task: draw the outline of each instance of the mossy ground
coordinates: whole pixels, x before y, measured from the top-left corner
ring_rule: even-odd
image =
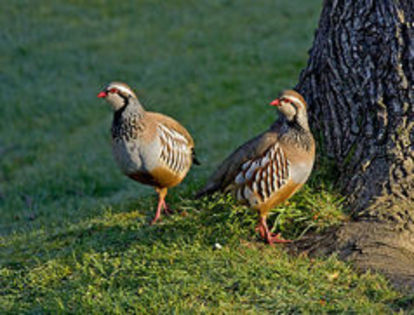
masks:
[[[217,164],[238,145],[266,128],[275,118],[275,111],[266,105],[282,90],[295,85],[299,72],[305,65],[321,5],[320,1],[285,0],[281,1],[117,1],[105,0],[37,1],[22,0],[1,3],[0,106],[0,306],[1,313],[44,313],[67,312],[90,313],[230,313],[238,311],[245,313],[347,312],[352,313],[389,313],[412,305],[413,299],[391,289],[383,277],[371,273],[357,274],[350,265],[334,258],[318,259],[290,256],[280,246],[268,247],[254,234],[255,214],[224,196],[198,201],[191,200],[193,195]],[[111,118],[109,106],[95,98],[99,89],[110,80],[122,80],[134,87],[147,109],[163,112],[177,119],[193,133],[202,166],[193,169],[183,184],[170,192],[167,199],[178,212],[155,226],[147,225],[157,203],[152,190],[129,180],[120,174],[111,157],[109,129]],[[340,207],[341,196],[333,190],[330,170],[318,164],[307,186],[287,204],[277,208],[269,220],[285,237],[296,238],[310,230],[318,231],[347,219],[346,211]],[[214,250],[214,243],[222,244],[222,249]]]

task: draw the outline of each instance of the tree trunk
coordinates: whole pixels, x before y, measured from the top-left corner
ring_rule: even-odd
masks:
[[[299,243],[299,247],[314,253],[327,253],[338,252],[341,258],[354,260],[356,265],[364,269],[370,268],[384,272],[397,284],[414,286],[414,0],[409,0],[325,0],[307,68],[301,74],[297,88],[305,97],[309,104],[310,123],[319,142],[319,154],[325,154],[334,159],[339,174],[338,185],[347,197],[347,204],[353,215],[353,221],[324,235],[311,238]]]

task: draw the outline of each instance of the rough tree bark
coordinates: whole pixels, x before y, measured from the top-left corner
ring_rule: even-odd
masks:
[[[335,161],[339,173],[338,184],[347,197],[347,204],[353,215],[353,221],[323,235],[312,237],[299,243],[299,247],[307,250],[312,254],[326,254],[337,252],[341,258],[354,261],[361,269],[370,268],[384,272],[397,285],[414,287],[414,0],[325,0],[307,67],[301,74],[297,88],[309,102],[310,119],[316,138],[320,138],[319,153],[326,154]]]

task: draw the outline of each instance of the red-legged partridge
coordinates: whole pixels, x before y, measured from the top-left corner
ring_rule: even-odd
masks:
[[[257,229],[265,240],[271,244],[275,242],[285,242],[286,240],[280,238],[280,234],[274,235],[270,232],[266,222],[267,215],[270,210],[290,197],[307,181],[313,167],[315,154],[315,146],[313,137],[309,128],[306,109],[306,102],[300,94],[292,90],[287,90],[277,99],[271,102],[271,105],[276,106],[282,114],[276,122],[266,131],[241,146],[224,161],[210,178],[205,186],[197,193],[198,197],[216,192],[231,192],[238,201],[258,211],[260,215]]]
[[[134,92],[126,84],[119,82],[110,82],[97,96],[106,100],[112,107],[114,111],[114,116],[111,130],[113,155],[122,172],[129,177],[144,184],[153,186],[158,194],[159,198],[156,214],[151,223],[152,225],[160,218],[162,208],[167,213],[171,212],[165,201],[168,189],[177,185],[184,179],[194,160],[197,164],[194,155],[194,142],[187,130],[175,120],[167,116],[157,113],[145,111]]]

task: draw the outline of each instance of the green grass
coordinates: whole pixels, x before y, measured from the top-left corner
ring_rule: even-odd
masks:
[[[218,163],[238,145],[264,129],[274,120],[276,113],[266,105],[282,90],[295,85],[300,71],[305,65],[321,5],[320,1],[285,0],[281,1],[122,1],[98,0],[44,1],[20,0],[1,3],[0,14],[0,118],[0,313],[53,313],[58,312],[103,313],[145,312],[152,313],[233,313],[282,313],[313,312],[386,313],[413,306],[413,298],[392,290],[382,276],[368,273],[356,273],[350,264],[341,262],[334,257],[323,259],[290,256],[280,247],[265,246],[254,233],[255,213],[236,205],[228,197],[218,196],[210,200],[192,201],[191,197]],[[171,191],[168,197],[173,207],[180,210],[179,214],[166,218],[157,226],[148,226],[147,222],[153,214],[156,201],[152,190],[129,180],[120,174],[111,156],[109,129],[112,117],[109,107],[95,97],[99,89],[110,80],[123,80],[136,89],[146,108],[173,116],[185,125],[194,136],[202,166],[193,169],[183,184]],[[318,165],[308,185],[287,204],[277,208],[269,220],[285,237],[297,238],[307,231],[321,231],[348,218],[340,204],[342,198],[332,187],[329,168]],[[215,242],[224,247],[214,251]]]

